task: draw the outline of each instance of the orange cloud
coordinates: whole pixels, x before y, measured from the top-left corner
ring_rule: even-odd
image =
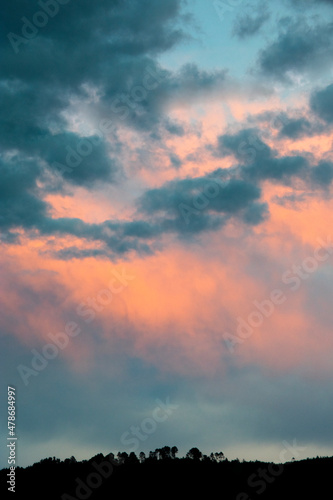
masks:
[[[70,359],[76,369],[92,366],[101,346],[104,353],[114,354],[119,347],[118,340],[124,340],[123,348],[129,356],[139,357],[165,371],[194,375],[198,371],[208,375],[224,369],[227,357],[233,363],[247,364],[256,363],[268,369],[289,370],[307,360],[313,353],[313,360],[318,360],[321,352],[312,331],[319,331],[319,339],[323,335],[325,348],[332,347],[332,340],[321,326],[319,320],[309,315],[306,309],[307,288],[303,287],[293,294],[281,280],[282,273],[297,263],[295,245],[301,258],[304,253],[300,232],[290,245],[281,245],[289,237],[294,221],[282,225],[280,212],[264,225],[261,239],[254,233],[233,234],[231,229],[210,235],[203,246],[199,243],[193,246],[183,247],[175,244],[162,252],[143,258],[137,257],[114,265],[108,261],[91,258],[81,260],[59,261],[40,251],[47,242],[29,241],[26,247],[11,247],[2,261],[7,267],[1,302],[8,313],[3,326],[32,347],[49,341],[47,334],[62,331],[69,320],[76,321],[84,333],[61,354]],[[239,316],[246,319],[254,309],[253,301],[265,301],[273,289],[281,286],[288,299],[252,333],[249,338],[238,346],[234,354],[228,352],[224,337],[225,332],[235,334]],[[121,287],[121,282],[114,281],[113,270],[131,277],[127,286]],[[91,322],[86,321],[90,314],[80,315],[77,308],[84,303],[80,311],[94,310],[95,314]],[[20,311],[19,319],[12,324],[8,318]],[[308,241],[306,249],[314,249],[315,242]],[[113,285],[122,293],[115,293]]]

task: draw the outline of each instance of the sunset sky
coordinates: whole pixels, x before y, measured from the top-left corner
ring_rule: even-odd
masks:
[[[1,362],[4,393],[1,403],[5,409],[7,384],[17,388],[18,465],[27,466],[47,456],[89,458],[99,452],[148,451],[165,445],[178,446],[180,456],[196,445],[202,452],[223,451],[228,458],[278,460],[288,442],[302,446],[295,458],[333,454],[333,305],[333,198],[333,0],[215,0],[15,0],[2,5],[0,59],[0,178]],[[1,447],[1,468],[7,465],[7,451]],[[7,437],[5,418],[1,419],[2,436]]]

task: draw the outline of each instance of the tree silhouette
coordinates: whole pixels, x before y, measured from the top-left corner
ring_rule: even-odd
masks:
[[[126,459],[127,461],[127,463],[132,463],[132,464],[140,462],[139,461],[139,460],[135,454],[136,453],[132,452],[128,455],[130,456]]]
[[[214,452],[216,453],[211,453],[209,458],[210,458],[211,461],[216,462],[220,462],[224,460],[225,460],[225,456],[224,456],[223,452]]]
[[[198,448],[194,447],[189,450],[189,451],[186,455],[186,457],[191,459],[194,460],[199,461],[202,457],[203,456],[201,451]]]
[[[154,451],[150,451],[149,454],[149,460],[157,460],[158,456],[158,451],[156,450]]]
[[[184,458],[176,458],[178,447],[163,446],[150,452],[148,457],[141,451],[138,458],[135,453],[118,452],[116,462],[112,453],[104,456],[101,452],[88,460],[77,461],[73,456],[62,461],[52,456],[25,468],[17,467],[15,473],[17,480],[17,489],[14,500],[25,500],[31,496],[36,500],[74,500],[79,499],[102,500],[125,495],[129,497],[137,495],[139,485],[143,485],[143,491],[148,498],[156,495],[156,483],[161,484],[167,479],[169,488],[177,488],[178,498],[214,495],[223,478],[223,498],[247,500],[253,499],[262,492],[262,500],[279,500],[283,498],[326,498],[326,492],[331,486],[331,473],[333,466],[333,457],[320,457],[298,461],[290,459],[282,465],[260,462],[248,462],[235,459],[229,462],[222,452],[215,452],[205,455],[196,447],[191,448]],[[9,468],[0,471],[0,481],[7,484]],[[14,498],[9,491],[7,495],[3,496],[4,500]]]
[[[171,448],[168,446],[164,446],[163,448],[159,449],[159,454],[161,459],[165,460],[166,459],[170,459],[171,457]]]
[[[118,452],[117,456],[118,460],[119,465],[120,464],[123,464],[127,462],[128,456],[129,455],[125,452]]]

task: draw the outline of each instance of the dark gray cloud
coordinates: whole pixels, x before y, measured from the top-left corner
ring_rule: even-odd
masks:
[[[6,149],[14,148],[29,154],[40,155],[43,159],[46,153],[49,161],[53,150],[58,150],[58,156],[77,139],[72,135],[65,136],[67,125],[62,113],[67,109],[73,98],[87,100],[89,86],[101,90],[101,106],[107,118],[111,115],[116,123],[119,117],[113,108],[115,97],[144,82],[150,88],[160,81],[147,73],[147,68],[156,69],[155,56],[177,43],[183,36],[177,24],[177,18],[180,14],[181,0],[168,0],[162,5],[155,0],[134,1],[125,3],[118,0],[104,0],[95,5],[87,0],[57,6],[56,15],[47,15],[37,3],[17,0],[4,9],[0,25],[3,36],[0,42],[0,109],[1,145]],[[89,165],[81,165],[81,180],[78,171],[72,176],[73,182],[79,184],[94,178],[107,179],[107,160],[100,145],[99,150],[95,148],[89,160],[99,172],[93,173]],[[44,27],[36,27],[44,15],[48,20]],[[131,107],[126,104],[125,109],[131,117]],[[136,89],[136,98],[140,89]]]
[[[174,215],[172,219],[167,219],[161,224],[166,230],[179,232],[181,236],[185,233],[198,233],[223,226],[230,217],[236,217],[247,224],[254,225],[263,221],[268,213],[267,205],[260,202],[261,192],[260,188],[250,182],[239,179],[222,180],[213,175],[202,177],[190,178],[172,181],[161,187],[147,191],[138,202],[140,211],[147,214]]]
[[[333,83],[325,88],[317,91],[312,94],[310,101],[310,105],[313,112],[328,123],[330,124],[333,123]]]
[[[251,163],[259,156],[263,158],[267,158],[271,156],[271,150],[269,146],[263,142],[260,136],[261,132],[255,128],[245,128],[236,133],[230,134],[229,132],[218,137],[218,142],[216,150],[214,154],[219,157],[225,157],[231,154],[239,161],[242,163]]]
[[[41,138],[39,142],[39,154],[47,163],[51,170],[62,174],[72,184],[89,186],[96,181],[110,181],[114,179],[114,175],[117,170],[116,161],[110,158],[111,151],[108,151],[105,141],[98,136],[82,137],[72,133],[67,132],[54,135],[47,135]]]
[[[300,138],[306,136],[311,136],[315,131],[312,126],[311,122],[307,119],[303,117],[299,118],[289,118],[285,120],[283,125],[279,133],[280,137],[287,137],[293,139]]]
[[[233,173],[244,180],[259,183],[266,180],[292,186],[295,181],[302,180],[304,187],[315,190],[319,187],[324,187],[330,185],[332,178],[332,167],[331,162],[320,161],[317,165],[311,165],[309,157],[300,155],[280,156],[261,139],[259,129],[249,128],[233,134],[225,134],[218,137],[216,150],[212,153],[221,158],[231,154],[238,160],[239,165]],[[280,135],[296,138],[305,135],[310,135],[311,126],[313,134],[323,129],[316,124],[311,124],[306,118],[292,119],[285,116],[278,121],[282,125]]]
[[[60,5],[57,14],[49,17],[44,27],[38,27],[33,39],[41,38],[54,41],[73,52],[75,42],[79,42],[81,46],[98,45],[105,50],[113,47],[119,52],[134,54],[163,51],[172,46],[179,38],[183,36],[175,20],[180,12],[180,0],[168,0],[161,5],[157,0],[148,0],[125,2],[118,0],[102,0],[97,4],[93,4],[87,0],[80,0],[80,4],[70,1],[64,5]],[[13,33],[24,36],[24,26],[27,22],[22,22],[22,16],[35,26],[37,25],[35,13],[42,10],[37,2],[27,2],[23,0],[17,0],[5,9],[2,18],[2,32],[7,33]],[[30,44],[22,44],[22,49],[28,48]],[[9,39],[3,39],[3,45],[8,44]],[[72,71],[77,71],[78,67],[74,67]],[[29,32],[34,32],[32,27]],[[88,57],[93,55],[89,52]],[[144,17],[141,12],[145,12]],[[84,38],[81,33],[85,33]]]
[[[95,246],[89,249],[76,249],[72,247],[59,251],[55,252],[51,249],[48,253],[59,258],[66,260],[74,258],[84,258],[89,256],[102,257],[114,260],[132,251],[142,254],[151,254],[154,250],[155,246],[154,241],[151,241],[163,232],[162,228],[157,226],[152,222],[136,221],[126,222],[106,221],[100,224],[90,224],[76,218],[63,218],[53,219],[45,217],[42,221],[39,222],[38,229],[42,235],[70,235],[75,236]]]
[[[67,181],[73,184],[82,185],[98,180],[111,181],[116,170],[115,162],[109,158],[109,152],[103,137],[82,137],[76,134],[65,131],[54,133],[52,129],[65,130],[66,124],[60,113],[65,109],[67,103],[61,96],[60,89],[39,89],[39,85],[35,87],[16,82],[12,85],[8,82],[3,82],[0,86],[0,125],[1,129],[0,142],[3,150],[18,150],[23,155],[46,161],[51,171],[65,172]],[[69,162],[65,161],[68,156]]]
[[[5,161],[0,158],[0,229],[6,232],[13,228],[22,227],[30,229],[43,220],[49,206],[39,198],[36,181],[41,171],[40,165],[32,161],[23,160],[15,156]]]
[[[284,80],[289,80],[290,75],[287,74],[291,72],[301,73],[305,71],[313,71],[319,68],[323,68],[329,61],[329,55],[333,47],[333,22],[311,26],[302,20],[295,21],[293,18],[286,18],[280,21],[280,32],[276,40],[271,43],[264,49],[260,52],[258,63],[260,72]]]
[[[283,111],[279,112],[268,111],[252,116],[248,116],[247,123],[253,128],[245,128],[242,130],[249,130],[248,134],[252,133],[254,138],[259,133],[254,125],[261,128],[261,136],[264,132],[267,137],[271,129],[278,132],[278,138],[281,139],[287,138],[294,139],[298,139],[304,137],[311,137],[315,135],[325,134],[325,132],[330,133],[330,129],[313,113],[310,106],[310,110],[304,109],[289,109],[287,113]],[[223,141],[219,144],[219,148],[223,153]],[[243,139],[249,142],[249,137]]]
[[[218,137],[217,155],[224,156],[232,154],[240,163],[240,174],[242,178],[258,182],[265,180],[278,181],[284,183],[290,183],[292,176],[300,176],[304,170],[308,167],[308,163],[306,159],[300,156],[291,156],[279,157],[278,152],[271,149],[260,137],[261,133],[258,129],[252,128],[248,129],[244,129],[234,134],[228,134]]]
[[[311,178],[314,182],[315,183],[322,187],[329,187],[333,180],[333,163],[328,161],[321,161],[318,165],[311,170]]]
[[[225,78],[225,72],[219,71],[210,73],[201,71],[194,65],[187,64],[175,76],[169,71],[161,71],[156,61],[156,56],[183,40],[185,36],[180,27],[182,0],[166,0],[162,5],[156,0],[123,2],[116,0],[105,0],[95,5],[83,0],[79,5],[73,2],[63,5],[58,12],[32,39],[18,47],[16,55],[9,39],[5,39],[0,47],[1,73],[11,84],[25,82],[21,91],[35,93],[29,101],[31,108],[36,107],[45,113],[33,120],[34,113],[27,114],[35,127],[50,126],[50,117],[57,122],[61,111],[67,108],[70,97],[85,98],[87,85],[100,89],[100,114],[116,122],[128,123],[139,128],[148,129],[157,126],[162,119],[163,102],[167,101],[171,95],[190,96],[218,85]],[[13,12],[11,8],[5,14],[7,33],[21,34],[24,24],[21,19],[20,13],[32,21],[37,7],[20,1]],[[36,106],[37,96],[43,100],[45,92],[59,99],[53,111],[49,106]],[[18,93],[20,100],[28,102]]]
[[[307,159],[302,156],[297,155],[295,156],[275,157],[263,158],[259,156],[253,163],[242,168],[244,176],[252,179],[254,178],[260,180],[269,180],[278,181],[286,184],[290,184],[293,177],[302,177],[309,167]]]

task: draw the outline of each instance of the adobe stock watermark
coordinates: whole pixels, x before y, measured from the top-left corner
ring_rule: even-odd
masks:
[[[48,365],[50,360],[54,359],[68,346],[71,339],[77,337],[83,330],[76,321],[68,321],[64,327],[63,331],[55,333],[48,333],[47,337],[52,341],[44,345],[40,351],[36,349],[31,349],[32,358],[29,366],[21,364],[16,367],[25,386],[29,385],[30,377],[37,377]],[[95,316],[111,303],[114,295],[121,293],[135,277],[127,274],[123,268],[121,272],[114,269],[111,273],[113,277],[109,282],[106,288],[101,289],[95,297],[86,298],[86,301],[79,304],[76,309],[76,314],[86,323],[90,323],[97,317]]]
[[[261,301],[252,301],[255,307],[247,317],[248,318],[237,317],[237,321],[236,334],[225,332],[223,336],[224,341],[229,352],[233,353],[237,345],[242,344],[253,335],[255,329],[260,327],[267,318],[271,317],[277,307],[283,304],[287,299],[287,293],[281,288],[272,289],[268,298]],[[329,236],[326,242],[321,239],[318,239],[319,246],[314,249],[313,256],[305,257],[300,265],[294,265],[282,274],[281,279],[282,284],[288,286],[288,291],[295,292],[300,288],[302,283],[310,277],[319,268],[320,264],[327,261],[333,254],[333,243]]]
[[[138,450],[140,442],[148,440],[146,439],[155,432],[159,423],[165,422],[180,405],[171,404],[168,396],[165,403],[158,399],[156,401],[157,406],[155,408],[152,412],[152,416],[144,418],[138,426],[132,425],[129,429],[121,435],[121,443],[126,447],[130,446],[130,452],[134,452]]]
[[[252,474],[248,477],[247,484],[252,489],[252,493],[259,495],[263,494],[271,484],[273,484],[283,473],[285,468],[284,463],[288,454],[292,458],[296,459],[302,457],[300,452],[306,450],[306,447],[302,447],[297,444],[296,439],[294,439],[292,445],[286,441],[282,442],[284,448],[280,451],[278,463],[269,463],[266,469],[259,467],[256,472]],[[242,492],[237,495],[236,500],[251,500],[252,496],[246,492]]]
[[[83,160],[91,155],[95,147],[99,147],[108,135],[116,131],[116,123],[110,119],[103,118],[99,123],[97,129],[91,131],[89,138],[85,137],[78,141],[75,147],[67,146],[66,149],[65,164],[54,161],[51,166],[55,169],[56,173],[61,175],[71,173],[81,164]],[[118,120],[125,120],[130,114],[131,110],[137,110],[141,103],[146,100],[151,91],[156,90],[168,73],[149,66],[145,70],[141,83],[133,86],[128,93],[122,93],[115,96],[111,103],[111,110],[113,114],[118,115]]]
[[[61,6],[68,4],[71,0],[39,0],[37,3],[41,10],[36,11],[30,20],[24,16],[21,19],[23,24],[21,30],[21,35],[11,32],[6,35],[15,53],[18,54],[20,50],[21,44],[25,45],[38,36],[40,29],[42,29],[48,24],[49,20],[57,15]]]
[[[94,470],[87,475],[84,480],[78,477],[75,479],[76,485],[75,493],[75,497],[67,493],[62,494],[61,500],[86,500],[90,497],[94,490],[98,489],[103,483],[106,480],[112,475],[113,471],[113,466],[117,466],[119,465],[114,459],[114,455],[111,453],[104,458],[107,459],[97,463],[96,461],[92,462],[92,467]]]

